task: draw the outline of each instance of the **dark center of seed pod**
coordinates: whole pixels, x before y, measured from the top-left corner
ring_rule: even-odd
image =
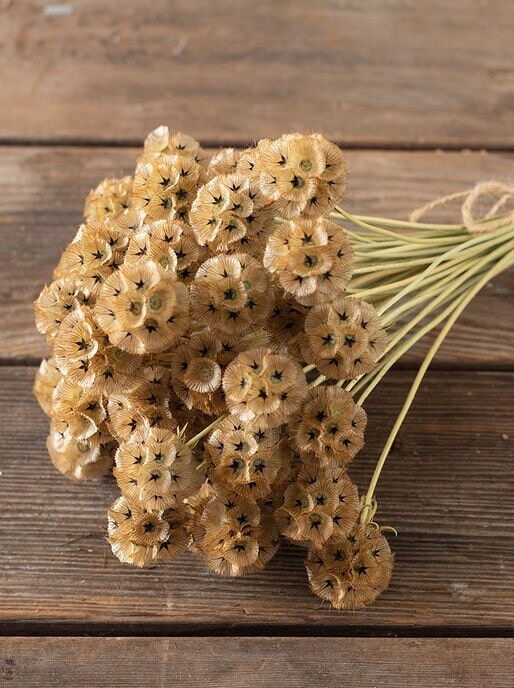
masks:
[[[296,175],[293,178],[292,182],[292,186],[295,188],[303,188],[305,185],[305,179]]]
[[[306,172],[307,172],[311,171],[312,167],[312,161],[309,159],[304,159],[300,161],[299,165],[302,170]]]
[[[149,318],[144,321],[144,327],[146,328],[148,332],[154,332],[157,330],[158,324],[156,320],[152,318]]]
[[[229,300],[235,300],[237,296],[235,289],[231,288],[224,290],[224,299]]]
[[[149,298],[149,306],[152,311],[157,311],[161,309],[162,305],[162,299],[160,295],[158,294],[152,294]]]
[[[282,371],[276,370],[275,370],[270,377],[271,382],[275,384],[281,383],[283,375]]]
[[[309,515],[309,520],[311,529],[314,528],[318,529],[322,522],[322,516],[316,513],[313,513]]]
[[[317,264],[318,260],[317,256],[313,255],[306,255],[304,256],[304,260],[303,262],[305,266],[311,268],[315,266]]]
[[[89,445],[87,441],[85,440],[78,440],[76,445],[77,449],[80,453],[84,453],[88,451],[89,449]]]
[[[129,306],[129,310],[132,314],[137,316],[141,314],[142,310],[142,302],[140,301],[132,301]]]

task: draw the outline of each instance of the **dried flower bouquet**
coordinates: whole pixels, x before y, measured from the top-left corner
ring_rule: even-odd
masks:
[[[74,479],[95,478],[113,471],[121,493],[108,512],[108,539],[116,557],[137,567],[171,561],[188,547],[203,556],[210,569],[224,576],[239,576],[262,570],[285,538],[305,548],[308,578],[313,592],[337,608],[360,608],[374,601],[390,582],[393,558],[382,528],[375,519],[377,482],[389,450],[431,359],[462,310],[489,279],[514,263],[514,216],[505,210],[514,190],[494,183],[463,193],[463,222],[458,224],[431,224],[420,221],[425,207],[412,222],[350,215],[338,205],[345,191],[346,167],[342,151],[320,135],[289,134],[241,152],[226,148],[210,159],[194,139],[161,126],[148,135],[133,176],[103,181],[86,199],[83,223],[35,304],[36,325],[53,347],[53,356],[42,363],[35,381],[35,395],[51,422],[47,449],[56,468]],[[346,469],[363,446],[367,419],[363,404],[387,372],[422,336],[440,325],[440,331],[426,357],[381,454],[366,495],[361,498]],[[474,218],[476,202],[489,192],[499,199],[485,216]]]

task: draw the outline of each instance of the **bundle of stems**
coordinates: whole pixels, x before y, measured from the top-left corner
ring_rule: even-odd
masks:
[[[400,412],[391,430],[378,460],[366,494],[362,499],[361,522],[366,524],[374,518],[377,507],[375,493],[379,478],[394,441],[405,419],[429,365],[457,319],[480,290],[494,277],[514,264],[514,225],[507,216],[499,228],[488,231],[488,224],[499,221],[497,217],[482,221],[484,232],[472,236],[464,224],[434,224],[391,220],[383,218],[353,215],[338,206],[330,217],[343,224],[356,253],[356,268],[348,290],[351,295],[372,301],[390,333],[389,342],[376,367],[368,373],[348,383],[340,380],[337,384],[354,394],[357,405],[362,406],[387,373],[413,346],[434,329],[440,327],[438,334],[424,357]],[[325,381],[324,376],[320,376],[313,382],[314,387]]]

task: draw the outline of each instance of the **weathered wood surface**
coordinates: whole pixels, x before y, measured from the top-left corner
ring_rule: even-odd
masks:
[[[229,142],[240,143],[293,130],[323,129],[330,138],[357,146],[512,147],[514,104],[514,6],[511,0],[437,0],[421,3],[416,0],[333,0],[326,2],[260,0],[242,5],[240,1],[140,0],[115,4],[97,0],[74,0],[57,13],[49,2],[17,0],[0,5],[0,138],[12,141],[137,141],[158,123],[167,123],[212,143]]]
[[[70,482],[55,471],[46,454],[47,421],[30,395],[34,368],[4,367],[0,369],[0,445],[2,454],[0,484],[0,624],[5,632],[57,634],[99,632],[188,634],[192,632],[242,635],[246,632],[303,634],[310,629],[316,636],[324,627],[330,634],[364,628],[374,632],[408,629],[411,633],[450,629],[472,632],[511,627],[514,610],[514,551],[513,518],[514,373],[429,373],[386,466],[378,491],[380,522],[397,526],[400,535],[390,543],[397,555],[392,585],[373,607],[357,613],[339,613],[320,602],[307,588],[302,549],[285,546],[262,574],[228,581],[209,573],[198,557],[187,553],[170,566],[138,570],[120,564],[112,555],[105,539],[105,511],[117,492],[112,479],[82,483]],[[350,472],[361,487],[366,487],[379,450],[406,393],[412,373],[402,372],[391,375],[371,402],[368,443]]]
[[[365,640],[353,638],[147,638],[32,638],[16,637],[3,640],[0,661],[0,685],[13,688],[34,688],[42,686],[65,686],[69,688],[139,688],[148,684],[155,688],[166,688],[171,684],[193,688],[253,688],[321,686],[325,688],[339,688],[343,685],[422,688],[479,688],[486,686],[511,688],[514,669],[512,639],[429,639],[369,638]]]
[[[36,331],[33,321],[32,302],[45,282],[49,280],[63,248],[72,238],[80,221],[85,194],[104,177],[131,172],[137,153],[136,149],[101,148],[3,147],[0,154],[0,236],[3,244],[0,253],[1,296],[0,305],[0,358],[5,362],[36,361],[47,353],[45,341]],[[510,179],[514,172],[514,154],[349,151],[350,180],[345,207],[354,212],[405,218],[411,210],[442,194],[464,189],[478,181],[493,178]],[[514,363],[514,309],[512,303],[514,288],[514,270],[489,284],[466,311],[438,355],[434,365],[449,368],[512,368]],[[410,366],[418,364],[428,344],[423,342],[402,364]]]

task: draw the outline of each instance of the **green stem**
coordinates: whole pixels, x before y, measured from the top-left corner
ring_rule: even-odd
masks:
[[[194,448],[199,441],[205,436],[210,433],[212,429],[214,429],[217,425],[219,423],[229,415],[228,413],[223,413],[220,417],[216,419],[196,435],[189,440],[186,444],[189,448]]]
[[[370,482],[361,513],[361,522],[366,523],[369,515],[373,509],[373,498],[379,478],[394,441],[413,402],[416,394],[430,364],[444,340],[460,315],[474,297],[485,285],[492,278],[500,272],[514,264],[514,250],[511,250],[507,255],[483,275],[471,290],[458,300],[454,307],[453,313],[449,316],[447,321],[429,350],[414,380],[401,410],[383,448]]]

